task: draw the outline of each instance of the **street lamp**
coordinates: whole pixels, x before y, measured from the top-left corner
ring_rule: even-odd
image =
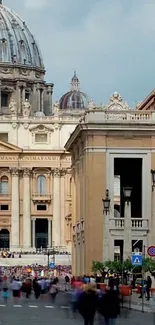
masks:
[[[154,190],[155,186],[155,170],[151,170],[152,178],[152,192]]]
[[[103,205],[103,214],[104,212],[107,216],[107,214],[110,210],[110,204],[109,191],[110,190],[106,189],[106,195],[105,199],[102,199]]]
[[[129,202],[131,197],[132,187],[123,187],[123,191],[124,197],[126,202]]]

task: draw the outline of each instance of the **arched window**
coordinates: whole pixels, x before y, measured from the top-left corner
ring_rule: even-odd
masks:
[[[9,194],[8,193],[8,177],[6,176],[2,176],[0,180],[0,194],[5,195]]]
[[[37,193],[41,195],[46,194],[46,177],[42,175],[40,175],[39,177],[38,175],[37,182]]]

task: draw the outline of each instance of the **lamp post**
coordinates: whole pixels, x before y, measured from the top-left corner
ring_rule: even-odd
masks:
[[[103,205],[103,218],[104,216],[103,225],[103,256],[103,260],[106,261],[109,259],[109,220],[110,204],[109,191],[110,190],[106,189],[106,194],[105,199],[102,199]]]
[[[132,236],[131,229],[132,231],[131,222],[131,199],[132,187],[123,187],[123,191],[125,203],[124,210],[124,239],[123,256],[123,261],[131,256],[132,250]]]
[[[155,245],[155,170],[151,170],[152,178],[152,206],[151,221],[151,245]]]

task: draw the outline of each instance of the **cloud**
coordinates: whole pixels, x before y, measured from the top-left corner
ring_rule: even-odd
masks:
[[[24,3],[26,8],[35,9],[39,9],[43,8],[47,6],[49,2],[48,0],[24,0]]]
[[[5,0],[9,7],[20,13],[26,22],[31,26],[31,30],[35,35],[41,47],[47,72],[47,80],[55,83],[54,94],[54,98],[59,98],[64,92],[68,90],[70,80],[74,69],[76,68],[81,81],[82,90],[86,91],[97,103],[106,102],[108,98],[115,90],[119,91],[124,99],[128,101],[131,106],[134,106],[136,101],[141,100],[155,87],[155,82],[154,78],[155,70],[155,64],[154,60],[155,46],[154,38],[155,32],[155,4],[153,0],[148,1],[144,0],[130,0],[130,6],[126,0],[80,0],[76,1],[68,0],[26,0],[21,5],[21,0]]]

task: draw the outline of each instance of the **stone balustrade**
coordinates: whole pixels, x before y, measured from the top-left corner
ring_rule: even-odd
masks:
[[[131,227],[133,230],[138,229],[147,230],[148,228],[148,219],[136,218],[131,218]],[[124,218],[113,218],[109,220],[109,229],[124,229]]]
[[[84,116],[81,120],[81,123],[92,123],[90,122],[97,123],[102,123],[102,125],[105,121],[105,124],[116,123],[120,123],[120,121],[124,123],[139,123],[144,124],[148,123],[151,124],[155,124],[155,111],[151,111],[129,110],[119,110],[113,111],[97,109],[95,110],[91,110],[86,112]]]
[[[109,121],[109,123],[114,122],[119,123],[120,121],[126,123],[128,122],[133,123],[144,123],[155,124],[155,111],[143,111],[131,109],[129,110],[109,110],[101,109],[100,107],[93,110],[86,110],[86,111],[80,121],[82,123],[88,123],[92,121],[94,122],[98,122],[102,123],[105,121],[106,125]],[[27,121],[35,122],[38,121],[45,121],[49,120],[54,122],[57,121],[61,122],[62,121],[69,121],[73,123],[75,121],[79,120],[79,116],[75,114],[75,116],[71,115],[63,115],[61,114],[57,116],[53,115],[49,116],[28,116]],[[0,121],[7,122],[21,122],[24,120],[23,116],[22,116],[0,115]]]

